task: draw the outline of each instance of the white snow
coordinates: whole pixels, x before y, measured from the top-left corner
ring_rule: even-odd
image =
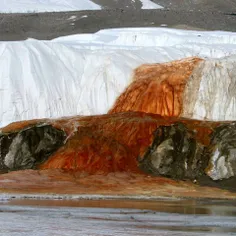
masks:
[[[183,108],[182,116],[191,118],[200,119],[206,119],[219,121],[222,120],[236,120],[236,95],[235,91],[236,87],[236,54],[225,58],[207,60],[200,63],[195,69],[187,84],[184,97]]]
[[[163,7],[150,1],[151,0],[140,0],[142,3],[142,9],[159,9],[163,8]]]
[[[90,0],[0,0],[0,12],[9,13],[22,13],[43,12],[51,12],[70,11],[91,10],[99,10],[103,7],[100,5],[96,4]],[[139,0],[143,3],[142,9],[159,9],[163,8],[163,7],[150,1],[151,0]]]
[[[42,12],[49,12],[68,11],[89,10],[100,10],[101,8],[102,7],[98,5],[89,0],[0,0],[0,12],[13,13],[21,13]]]
[[[77,16],[74,15],[70,17],[66,20],[75,21],[77,18]]]
[[[42,41],[31,39],[25,41],[9,42],[0,42],[0,127],[15,121],[44,117],[53,118],[62,116],[99,114],[107,112],[117,98],[131,80],[133,69],[144,63],[157,63],[194,56],[217,58],[236,54],[236,33],[224,32],[204,32],[176,30],[161,28],[131,28],[127,29],[118,29],[102,30],[95,34],[82,34],[58,38],[51,41]]]
[[[218,180],[227,179],[235,175],[229,161],[227,161],[227,157],[223,156],[221,156],[221,154],[217,148],[211,157],[209,163],[211,166],[207,172],[207,174],[210,178],[214,180]]]
[[[101,30],[94,34],[88,34],[74,35],[62,37],[52,40],[54,42],[58,42],[78,48],[101,49],[101,47],[119,49],[128,49],[130,50],[144,48],[158,48],[169,47],[173,52],[173,48],[186,50],[188,48],[195,51],[195,50],[203,55],[210,56],[219,57],[227,55],[231,50],[235,50],[236,40],[236,33],[220,31],[201,31],[179,30],[164,28],[153,28],[127,28],[109,29]],[[203,51],[207,50],[207,52]]]

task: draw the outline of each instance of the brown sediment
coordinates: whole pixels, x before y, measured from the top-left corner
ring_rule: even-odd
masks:
[[[232,122],[214,122],[194,120],[172,117],[162,117],[158,115],[139,112],[125,112],[113,114],[96,116],[79,117],[71,117],[53,120],[43,120],[44,125],[51,125],[55,128],[66,131],[66,143],[64,144],[41,165],[38,166],[39,170],[29,170],[12,172],[0,175],[0,192],[11,193],[47,193],[70,194],[82,194],[127,195],[163,196],[174,197],[228,198],[235,199],[236,195],[227,191],[209,187],[201,187],[192,183],[191,181],[178,181],[162,177],[152,177],[142,171],[139,167],[140,160],[137,157],[143,157],[148,151],[154,142],[155,136],[155,131],[160,127],[170,127],[177,124],[183,124],[200,144],[206,146],[211,142],[210,134],[219,126],[223,124],[229,124]],[[20,123],[21,128],[32,127],[42,123],[41,120]],[[8,132],[16,132],[15,128],[20,126],[13,124],[8,126]]]
[[[79,172],[73,173],[60,170],[31,170],[17,171],[0,175],[0,193],[17,195],[18,194],[45,194],[49,197],[51,196],[47,194],[62,194],[91,195],[91,199],[93,195],[109,196],[122,197],[149,197],[192,198],[232,199],[236,199],[236,194],[229,191],[212,187],[206,187],[200,186],[189,181],[177,181],[162,177],[153,177],[145,175],[125,172],[115,172],[104,175],[95,174],[93,175],[89,175],[84,172]]]
[[[183,93],[187,82],[192,73],[195,68],[203,59],[196,57],[192,57],[194,58],[190,58],[159,64],[149,64],[143,65],[137,68],[134,72],[133,81],[123,93],[119,97],[109,112],[109,114],[120,112],[131,111],[137,111],[149,113],[159,114],[163,116],[180,116],[183,106]]]
[[[208,144],[210,139],[208,135],[212,132],[213,125],[204,122],[176,119],[171,119],[163,118],[157,115],[150,115],[142,113],[128,112],[130,113],[123,113],[90,117],[81,117],[77,120],[70,121],[61,123],[59,120],[54,123],[54,126],[64,128],[67,130],[71,130],[72,134],[68,139],[66,144],[48,159],[45,163],[39,167],[43,169],[54,168],[77,171],[85,171],[91,173],[106,173],[118,171],[126,171],[140,173],[140,169],[138,167],[138,162],[137,158],[143,156],[147,151],[154,139],[154,133],[157,128],[161,126],[169,126],[177,122],[181,122],[187,125],[190,129],[194,128],[196,131],[196,138],[204,144]],[[72,131],[76,125],[77,129],[75,133]]]
[[[36,124],[42,123],[42,124],[47,121],[49,120],[47,119],[35,119],[31,120],[28,120],[15,122],[11,123],[8,125],[4,127],[0,128],[0,131],[3,133],[16,132],[20,130],[24,129],[28,127],[30,127]]]

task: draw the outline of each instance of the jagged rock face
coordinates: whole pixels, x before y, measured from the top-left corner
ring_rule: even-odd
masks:
[[[28,169],[33,169],[37,167],[37,165],[43,162],[54,152],[61,146],[62,146],[66,136],[64,132],[56,129],[49,125],[37,125],[32,127],[21,130],[18,132],[8,133],[4,133],[0,134],[0,170],[3,171],[13,170]]]
[[[111,113],[129,111],[140,111],[150,113],[159,114],[165,116],[179,116],[193,119],[221,121],[230,120],[236,120],[236,96],[235,92],[236,84],[236,55],[219,59],[209,59],[205,60],[198,58],[189,58],[168,63],[144,65],[137,68],[134,74],[133,82],[129,86],[117,100],[110,112]]]
[[[236,175],[236,123],[234,122],[235,123],[222,125],[216,128],[213,133],[211,143],[208,147],[208,154],[210,159],[209,162],[208,166],[206,170],[207,175],[214,180],[217,180],[226,179]]]
[[[155,137],[153,142],[151,146],[145,154],[139,164],[140,168],[146,172],[155,175],[161,175],[174,178],[180,179],[189,178],[193,179],[203,175],[206,165],[208,161],[207,158],[203,158],[204,152],[203,154],[204,146],[197,142],[193,132],[187,129],[183,123],[177,123],[170,126],[160,126],[155,132]]]
[[[47,125],[39,127],[40,121],[29,122],[30,126],[27,123],[13,124],[13,128],[17,127],[18,131],[10,132],[11,126],[5,128],[1,131],[9,133],[1,136],[1,161],[1,167],[10,170],[24,169],[28,168],[49,169],[61,169],[74,172],[85,172],[91,174],[106,174],[112,172],[125,171],[135,173],[146,173],[157,176],[165,176],[177,179],[194,179],[206,174],[214,180],[228,178],[236,174],[235,155],[236,124],[232,122],[215,122],[192,120],[170,117],[162,117],[158,115],[135,112],[126,112],[99,116],[75,117],[53,120],[43,120]],[[66,134],[61,130],[65,130]]]
[[[210,151],[216,145],[220,146],[232,153],[233,153],[232,145],[234,138],[235,126],[230,122],[213,122],[192,120],[167,117],[162,117],[158,115],[135,112],[126,112],[100,116],[71,118],[66,120],[57,120],[53,126],[67,130],[69,137],[66,144],[48,159],[40,168],[45,169],[52,168],[56,168],[74,171],[84,171],[90,173],[106,173],[118,171],[143,172],[153,175],[162,175],[178,179],[194,179],[205,174],[214,179],[208,171],[212,161],[212,155]],[[230,175],[226,175],[222,178],[228,178]],[[212,169],[218,171],[214,165]],[[223,136],[222,133],[228,134]],[[232,160],[231,165],[235,161]]]
[[[62,169],[72,171],[84,171],[90,173],[106,173],[118,171],[141,172],[147,172],[154,175],[163,175],[175,178],[194,178],[202,174],[205,168],[202,154],[203,152],[203,147],[210,143],[210,139],[208,135],[216,125],[215,123],[181,119],[177,118],[164,118],[158,115],[133,112],[127,112],[100,116],[86,117],[80,117],[51,121],[54,127],[65,130],[67,134],[66,143],[56,152],[49,157],[39,168],[44,169]],[[13,127],[24,128],[13,123]],[[9,126],[5,130],[10,130]],[[22,123],[20,125],[27,125]]]

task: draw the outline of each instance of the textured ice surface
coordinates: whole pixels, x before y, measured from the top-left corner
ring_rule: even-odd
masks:
[[[37,118],[51,118],[65,116],[99,114],[107,112],[117,98],[131,80],[133,69],[144,63],[160,63],[192,56],[215,58],[236,54],[236,33],[224,32],[206,32],[175,30],[159,28],[129,28],[127,29],[117,29],[103,30],[93,34],[82,34],[58,38],[51,41],[42,41],[31,39],[13,42],[0,42],[0,127],[15,121]]]
[[[236,120],[236,92],[235,94],[236,86],[236,55],[231,56],[222,59],[214,59],[201,62],[199,66],[196,67],[189,81],[185,91],[185,98],[183,104],[183,111],[182,116],[186,117],[199,119],[222,120]]]

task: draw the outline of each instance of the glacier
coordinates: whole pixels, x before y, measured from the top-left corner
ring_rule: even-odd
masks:
[[[216,31],[211,32],[201,31],[189,31],[159,28],[122,28],[120,29],[106,29],[93,34],[81,34],[62,37],[48,41],[44,40],[28,39],[24,41],[0,42],[0,128],[12,122],[37,118],[55,118],[65,116],[102,114],[107,112],[116,99],[132,80],[133,69],[145,63],[160,63],[192,56],[196,56],[204,58],[219,58],[236,54],[236,33]]]

